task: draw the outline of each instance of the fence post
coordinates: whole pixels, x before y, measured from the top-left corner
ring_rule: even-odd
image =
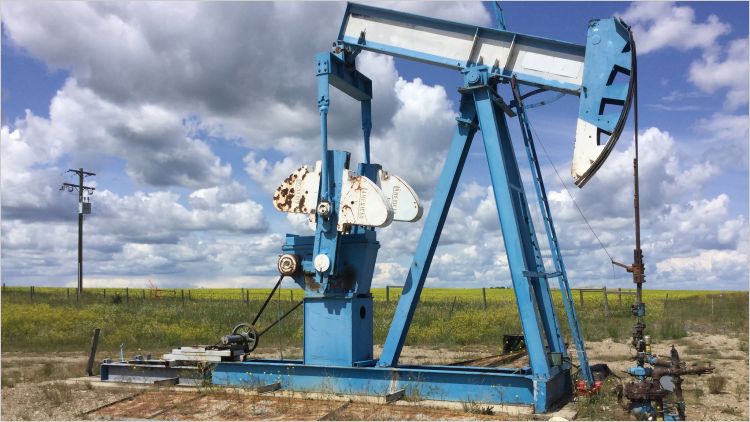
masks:
[[[608,299],[608,295],[606,286],[603,286],[602,290],[603,294],[604,304],[604,310],[605,316],[609,316],[610,312],[609,311]]]
[[[453,313],[457,298],[457,296],[454,296],[454,297],[450,312],[449,313],[449,317],[452,316],[452,312]]]
[[[487,307],[486,289],[486,288],[483,287],[482,290],[483,302],[483,306],[485,310]]]
[[[100,332],[100,328],[94,328],[93,333],[91,349],[88,361],[86,370],[88,376],[94,376],[93,369],[94,361],[97,349],[99,336]]]
[[[711,295],[711,313],[713,316],[714,312],[714,297],[715,296]]]
[[[390,301],[389,294],[389,286],[386,286],[386,299],[387,305]]]
[[[126,298],[126,302],[129,303],[129,288],[127,287],[125,288]]]
[[[4,283],[2,283],[2,292],[5,293],[6,291],[6,284]]]
[[[580,308],[583,309],[584,305],[583,290],[581,289],[579,289],[580,304]]]
[[[185,302],[184,289],[181,289],[181,298],[182,306],[186,305],[185,304]]]
[[[145,300],[145,289],[143,289],[142,292],[142,300],[146,301]]]
[[[622,304],[622,288],[618,288],[618,304],[621,308]]]
[[[103,289],[103,297],[106,298],[106,289],[107,288]]]
[[[293,303],[294,301],[294,292],[291,288],[290,290],[290,303]]]
[[[189,288],[188,293],[188,300],[191,301],[192,301],[191,295],[191,291]]]
[[[30,298],[33,302],[34,296],[34,287],[32,286],[30,286]]]
[[[246,295],[246,303],[249,307],[250,297],[250,290],[248,289],[245,291]]]
[[[667,293],[664,300],[664,309],[666,313],[668,302],[668,293]]]
[[[70,289],[68,288],[66,288],[66,296],[69,300],[70,296]]]

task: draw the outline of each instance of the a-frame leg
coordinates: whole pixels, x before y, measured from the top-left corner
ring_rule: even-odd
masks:
[[[564,348],[549,289],[545,279],[538,276],[544,269],[535,253],[536,237],[532,229],[527,201],[504,114],[496,108],[493,102],[493,93],[490,87],[473,89],[477,112],[489,166],[496,204],[499,215],[513,285],[531,366],[535,376],[544,379],[549,378],[552,374],[548,352],[562,353]]]
[[[437,244],[473,138],[477,128],[476,112],[472,96],[464,94],[461,99],[458,123],[446,161],[443,167],[432,203],[424,225],[414,257],[381,354],[377,366],[385,367],[396,366],[408,332]]]

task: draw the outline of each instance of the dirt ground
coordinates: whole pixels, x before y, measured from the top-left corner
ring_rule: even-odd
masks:
[[[0,362],[2,373],[0,420],[115,420],[138,419],[177,420],[464,420],[499,420],[530,419],[527,415],[488,414],[488,409],[471,405],[451,410],[425,406],[362,403],[333,400],[302,399],[273,394],[255,395],[236,390],[167,391],[158,389],[101,388],[89,382],[66,383],[61,380],[83,376],[86,359],[84,354],[68,353],[36,355],[25,353],[3,353]],[[689,420],[748,420],[748,352],[742,350],[739,340],[721,335],[703,335],[691,333],[688,337],[674,341],[684,361],[705,363],[709,362],[717,368],[716,374],[726,378],[724,387],[717,393],[712,393],[708,385],[709,376],[686,376],[683,384]],[[499,350],[488,347],[470,347],[450,349],[406,347],[401,360],[403,364],[444,364],[498,354]],[[624,378],[623,371],[631,365],[629,344],[606,340],[601,342],[587,342],[590,363],[607,363],[614,372]],[[671,343],[664,342],[653,345],[654,352],[667,357]],[[265,357],[280,357],[278,350],[260,350],[258,354]],[[601,405],[602,415],[611,414],[612,399]],[[300,350],[289,349],[282,352],[285,358],[299,356]],[[506,366],[522,366],[528,363],[525,358]],[[569,352],[575,363],[575,350]]]

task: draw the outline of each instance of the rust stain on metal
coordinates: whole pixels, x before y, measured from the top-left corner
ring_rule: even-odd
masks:
[[[309,174],[307,167],[299,167],[295,172],[288,176],[276,190],[273,197],[273,203],[276,209],[283,212],[304,213],[308,211],[306,205],[306,197],[307,191],[303,192],[303,187],[305,179]]]
[[[309,273],[305,273],[304,280],[305,280],[305,284],[307,289],[312,291],[316,291],[320,289],[321,285],[315,281],[315,279],[313,275]]]

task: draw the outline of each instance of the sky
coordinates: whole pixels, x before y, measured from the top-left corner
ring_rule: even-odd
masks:
[[[96,187],[84,225],[84,285],[146,287],[150,281],[162,287],[271,287],[285,233],[311,234],[303,218],[274,210],[271,193],[296,168],[319,160],[319,120],[315,98],[314,54],[328,50],[338,31],[346,3],[84,2],[7,1],[2,2],[2,126],[0,134],[1,234],[0,276],[7,285],[76,286],[77,194],[58,190],[62,182],[78,182],[68,169],[81,167],[97,174],[85,183]],[[748,289],[748,4],[744,2],[503,2],[505,21],[511,31],[584,44],[589,19],[619,16],[633,27],[639,55],[639,129],[643,245],[648,289]],[[583,190],[574,186],[570,173],[578,98],[567,96],[549,105],[530,110],[548,195],[571,287],[632,287],[631,275],[612,266],[609,257],[629,264],[634,244],[632,212],[633,115],[613,153]],[[357,68],[374,81],[372,159],[413,186],[428,210],[453,131],[462,79],[459,72],[364,52],[357,59]],[[478,137],[474,142],[427,280],[427,287],[491,287],[511,284],[483,147]],[[415,223],[398,222],[378,231],[380,248],[373,286],[402,285],[425,218]],[[379,6],[483,26],[497,26],[490,2],[382,2]],[[354,163],[362,160],[359,108],[348,97],[332,93],[329,147],[351,151]],[[543,252],[548,255],[516,118],[509,122]],[[591,224],[592,232],[576,209],[576,203]]]

